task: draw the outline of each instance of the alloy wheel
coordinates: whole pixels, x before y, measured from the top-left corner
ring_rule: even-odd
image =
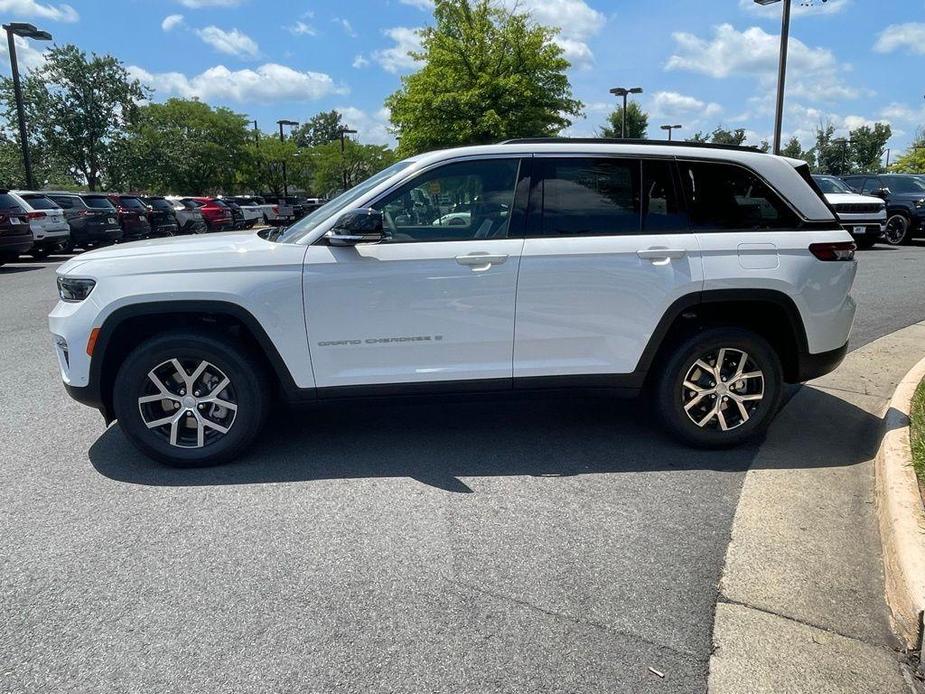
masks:
[[[735,429],[747,423],[765,396],[765,376],[752,357],[743,350],[728,347],[714,350],[699,357],[687,372],[682,385],[682,406],[689,419],[701,429],[728,431]]]
[[[909,221],[902,215],[897,214],[890,217],[887,222],[883,237],[890,245],[901,245],[905,239],[908,231]]]
[[[139,410],[144,424],[172,446],[180,448],[202,448],[218,441],[229,432],[237,416],[238,408],[235,390],[231,380],[216,366],[206,360],[174,358],[161,363],[149,372],[138,401]]]

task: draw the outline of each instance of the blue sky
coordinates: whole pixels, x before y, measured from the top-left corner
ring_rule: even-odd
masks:
[[[86,50],[115,55],[155,91],[155,101],[174,95],[194,97],[247,114],[268,131],[279,118],[302,120],[323,109],[338,108],[366,142],[391,142],[383,99],[399,86],[400,76],[415,69],[406,51],[415,45],[415,29],[431,21],[430,0],[71,0],[68,5],[51,0],[0,0],[0,19],[32,22],[53,33],[57,42],[74,42]],[[718,125],[747,128],[753,141],[769,136],[772,125],[781,6],[761,8],[748,0],[498,0],[531,11],[539,22],[561,26],[560,41],[574,65],[569,74],[577,97],[586,104],[586,117],[575,122],[571,135],[592,135],[614,103],[607,90],[614,86],[643,86],[646,93],[639,99],[652,115],[650,137],[658,137],[660,123],[682,123],[686,134]],[[894,127],[893,149],[903,149],[925,122],[925,82],[921,79],[925,57],[925,0],[833,0],[804,8],[795,0],[785,131],[810,144],[816,124],[829,120],[842,130],[882,119]],[[31,66],[41,60],[40,42],[20,47],[20,61]]]

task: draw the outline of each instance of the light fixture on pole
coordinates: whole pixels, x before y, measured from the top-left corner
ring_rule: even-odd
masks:
[[[787,65],[792,0],[753,0],[757,5],[766,6],[783,1],[782,24],[780,49],[775,121],[773,145],[773,154],[780,154],[781,148],[782,127]]]
[[[357,130],[342,126],[338,131],[340,140],[342,163],[342,183],[344,191],[348,190],[348,185],[345,155],[345,148],[346,136],[349,134],[357,134]]]
[[[23,38],[46,41],[52,40],[52,36],[49,32],[39,30],[32,24],[15,22],[3,25],[3,29],[7,32],[8,44],[20,135],[21,147],[27,187],[32,190],[36,188],[29,149],[23,99],[14,36],[19,36]]]
[[[621,139],[626,139],[627,121],[627,99],[630,94],[639,94],[643,93],[643,89],[640,87],[627,88],[617,87],[610,90],[610,93],[618,97],[622,97],[623,101]]]
[[[660,126],[660,129],[667,131],[668,135],[668,141],[671,142],[672,140],[672,136],[673,130],[677,129],[681,129],[683,126],[679,124],[675,125],[666,125],[668,124]]]

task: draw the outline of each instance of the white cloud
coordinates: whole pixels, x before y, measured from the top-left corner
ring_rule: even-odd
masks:
[[[383,108],[372,114],[351,106],[339,106],[334,108],[343,116],[344,123],[349,127],[358,131],[357,138],[364,143],[395,145],[395,137],[389,132],[390,118],[390,113],[387,108]]]
[[[45,4],[32,0],[0,0],[0,12],[7,13],[17,17],[36,17],[52,21],[75,22],[79,20],[79,13],[69,4]]]
[[[370,63],[368,59],[361,54],[359,54],[353,59],[352,67],[356,69],[362,69],[369,66]]]
[[[336,86],[332,78],[324,73],[298,71],[289,67],[273,63],[268,63],[253,69],[231,70],[222,65],[215,66],[197,75],[191,77],[179,72],[158,73],[154,74],[136,66],[129,66],[129,72],[143,83],[154,88],[158,95],[173,95],[185,98],[198,98],[204,101],[236,102],[241,103],[297,101],[312,101],[334,94],[346,93],[346,89]]]
[[[294,35],[304,35],[315,36],[317,33],[314,27],[298,19],[293,25],[283,27],[288,31]]]
[[[890,25],[880,33],[874,47],[877,52],[888,53],[904,48],[908,53],[925,54],[925,23],[907,23]]]
[[[20,37],[14,37],[17,59],[20,70],[31,70],[43,65],[45,61],[45,53],[32,47],[29,41]],[[3,61],[9,66],[9,55],[7,41],[0,41],[0,56],[3,56]]]
[[[585,0],[503,0],[503,4],[509,9],[527,13],[539,24],[560,28],[560,32],[555,41],[563,48],[566,57],[574,66],[582,68],[590,67],[594,60],[593,53],[586,42],[601,30],[607,22],[604,14],[590,7]]]
[[[660,91],[652,95],[651,102],[651,112],[654,117],[670,117],[686,115],[693,115],[697,117],[711,118],[720,114],[723,110],[722,106],[713,102],[708,103],[694,97],[670,91]]]
[[[259,46],[254,40],[236,28],[226,31],[211,24],[203,29],[197,29],[196,33],[202,41],[222,53],[239,57],[257,57],[259,53]]]
[[[708,40],[689,33],[681,32],[673,34],[677,49],[666,64],[666,70],[683,70],[703,74],[719,79],[735,76],[750,76],[759,78],[762,90],[772,88],[776,81],[779,56],[780,35],[773,35],[756,26],[740,31],[727,23],[714,28],[714,36]],[[790,38],[788,92],[814,100],[831,101],[856,98],[872,92],[845,83],[841,75],[850,70],[850,65],[840,64],[830,50],[823,48],[811,48],[797,39]]]
[[[337,18],[331,19],[334,23],[339,25],[347,35],[355,39],[358,35],[352,26],[349,20],[342,18]]]
[[[396,73],[413,69],[417,67],[417,61],[408,53],[420,51],[421,47],[420,38],[418,34],[419,28],[395,27],[384,31],[385,35],[394,41],[395,45],[389,48],[375,51],[372,57],[378,63],[388,72]]]
[[[797,3],[793,6],[792,13],[793,17],[810,16],[824,16],[837,14],[841,12],[851,4],[852,0],[829,0],[812,4]],[[780,3],[765,6],[759,5],[752,0],[739,0],[739,8],[757,16],[780,21],[781,11]]]
[[[431,10],[434,8],[434,4],[433,0],[400,0],[401,4],[403,4],[411,6],[421,10]]]
[[[161,27],[164,32],[168,32],[182,24],[184,20],[184,16],[181,14],[173,14],[164,18],[161,24]]]
[[[180,4],[191,9],[196,9],[208,7],[231,7],[239,5],[242,0],[179,0]]]

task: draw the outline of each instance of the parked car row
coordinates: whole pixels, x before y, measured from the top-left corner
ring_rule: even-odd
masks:
[[[911,174],[889,174],[871,173],[842,176],[813,176],[816,182],[838,215],[845,229],[853,235],[860,248],[871,248],[875,243],[882,242],[895,246],[904,245],[916,237],[925,235],[925,175]]]
[[[0,264],[24,254],[42,260],[55,251],[86,250],[115,243],[160,237],[252,228],[257,225],[289,225],[325,202],[314,199],[285,198],[267,199],[258,196],[214,197],[148,196],[120,193],[78,193],[66,191],[4,191],[0,192]]]

